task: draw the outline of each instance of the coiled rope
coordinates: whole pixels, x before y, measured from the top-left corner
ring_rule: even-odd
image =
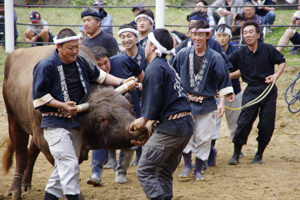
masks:
[[[226,109],[231,110],[240,110],[253,105],[258,103],[262,101],[270,92],[275,84],[276,78],[276,74],[274,74],[274,81],[266,87],[264,91],[256,98],[242,106],[243,107],[237,108],[232,108],[225,106]],[[216,98],[216,101],[219,105],[219,102]]]
[[[297,81],[300,77],[300,71],[299,71],[295,79],[290,84],[287,88],[284,94],[284,98],[286,102],[288,105],[288,110],[292,113],[296,113],[300,111],[300,108],[294,111],[291,109],[291,105],[295,103],[298,100],[300,100],[300,89],[295,95],[293,92],[294,87]],[[290,94],[292,98],[289,102],[287,99],[287,94],[290,89]]]

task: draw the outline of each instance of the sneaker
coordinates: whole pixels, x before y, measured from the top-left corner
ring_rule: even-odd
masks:
[[[266,27],[266,33],[272,33],[272,30],[268,27]]]
[[[102,185],[102,181],[101,178],[97,178],[92,176],[93,177],[89,177],[87,181],[87,184],[90,184],[94,186],[94,187],[101,186]]]
[[[124,174],[120,174],[116,173],[115,179],[115,183],[122,184],[124,184],[128,182],[126,178],[126,175]]]

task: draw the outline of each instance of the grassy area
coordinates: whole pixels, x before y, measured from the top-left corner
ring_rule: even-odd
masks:
[[[80,15],[82,8],[34,8],[40,13],[42,18],[46,20],[50,24],[64,24],[77,25],[82,22]],[[174,8],[167,8],[165,11],[165,24],[180,25],[187,25],[186,16],[194,10],[191,8],[186,8],[182,9]],[[130,8],[107,8],[106,10],[113,18],[113,25],[120,25],[131,22],[134,18]],[[277,14],[276,18],[275,25],[282,25],[289,24],[291,17],[296,10],[277,10],[276,13]],[[273,27],[273,34],[267,34],[265,38],[265,42],[271,44],[276,45],[287,27]],[[21,7],[15,7],[18,17],[18,23],[29,23],[29,13],[34,9],[25,9]],[[289,51],[292,48],[290,47],[284,49],[283,53],[287,57],[287,66],[294,66],[299,65],[300,60],[298,55],[291,54]],[[2,48],[0,51],[0,81],[4,80],[3,79],[3,69],[5,61],[7,55]],[[22,25],[18,25],[18,30],[19,34],[18,41],[23,41],[23,37],[27,26]],[[187,32],[187,27],[167,27],[169,31],[176,30],[183,32]],[[65,27],[59,27],[51,26],[50,30],[55,36],[61,28]],[[32,45],[28,44],[22,44],[18,43],[15,48],[29,47]],[[118,27],[114,27],[114,37],[119,41],[117,34],[118,31]],[[75,32],[79,32],[77,27],[68,27],[73,29]],[[155,13],[154,9],[151,10]],[[155,19],[156,21],[160,19]]]

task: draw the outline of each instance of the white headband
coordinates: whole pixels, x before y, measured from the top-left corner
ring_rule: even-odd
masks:
[[[178,37],[179,36],[174,33],[170,34],[175,37],[175,38],[179,45],[181,42],[183,41]]]
[[[136,43],[139,43],[140,41],[140,36],[138,31],[132,28],[125,28],[120,30],[119,30],[118,34],[119,38],[121,34],[125,32],[130,32],[136,35],[137,39]]]
[[[219,34],[220,33],[224,33],[228,35],[229,35],[230,38],[232,38],[232,33],[230,29],[226,27],[224,31],[221,31],[219,28],[219,31],[215,30],[215,35]]]
[[[162,55],[163,54],[174,54],[172,55],[176,56],[175,49],[173,48],[170,50],[169,51],[158,42],[155,37],[153,33],[154,32],[150,32],[148,35],[148,40],[155,45],[157,49],[156,48],[155,53],[157,53],[160,58]]]
[[[81,38],[78,34],[78,36],[73,36],[59,39],[58,40],[56,35],[56,38],[55,36],[53,40],[55,44],[59,44],[67,42],[73,40],[79,40]]]
[[[138,15],[135,19],[135,21],[136,23],[139,18],[145,18],[149,20],[152,24],[153,26],[154,22],[153,20],[150,16],[143,14]]]
[[[195,32],[200,33],[205,32],[210,33],[212,30],[209,28],[204,29],[200,28],[199,29],[193,28],[189,31],[193,33]]]

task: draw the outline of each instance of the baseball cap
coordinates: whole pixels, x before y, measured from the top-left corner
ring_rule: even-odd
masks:
[[[93,6],[97,6],[101,8],[103,8],[104,4],[104,2],[100,0],[96,0],[93,4]]]
[[[40,13],[36,11],[34,11],[30,13],[30,22],[38,22],[41,18]]]
[[[133,8],[132,9],[132,13],[136,8],[140,10],[141,10],[145,9],[144,8],[142,4],[135,4]]]

